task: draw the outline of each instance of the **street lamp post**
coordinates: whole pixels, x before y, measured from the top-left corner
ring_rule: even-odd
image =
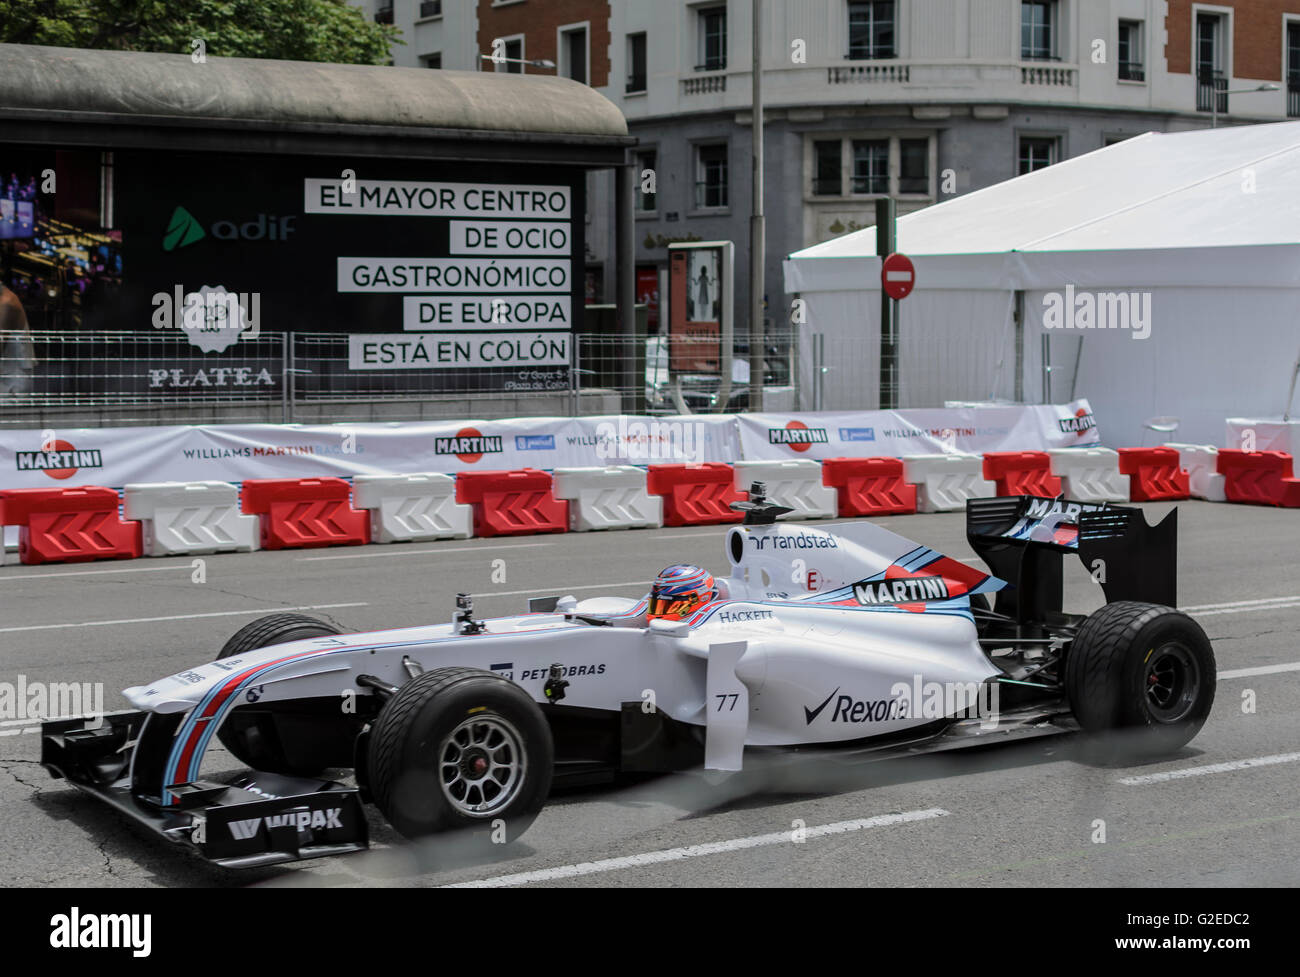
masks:
[[[1279,86],[1271,83],[1264,83],[1254,88],[1233,90],[1226,90],[1222,92],[1214,92],[1212,98],[1212,128],[1217,128],[1217,110],[1218,96],[1222,95],[1226,97],[1227,95],[1278,90]]]

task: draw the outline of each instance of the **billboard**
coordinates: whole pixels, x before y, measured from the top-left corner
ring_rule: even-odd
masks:
[[[734,304],[733,293],[734,244],[728,241],[669,245],[669,301],[670,371],[674,374],[717,374],[731,357]]]

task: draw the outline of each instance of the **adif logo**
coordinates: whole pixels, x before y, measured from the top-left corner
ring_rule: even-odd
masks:
[[[81,914],[79,907],[73,906],[68,914],[56,914],[50,918],[51,933],[49,942],[51,947],[69,949],[130,948],[134,957],[148,957],[151,952],[151,938],[152,918],[150,914]]]
[[[1067,285],[1064,292],[1047,292],[1043,299],[1043,325],[1045,329],[1131,329],[1133,339],[1146,339],[1151,331],[1152,297],[1150,292],[1109,292],[1095,293],[1088,291],[1076,292],[1073,285]]]
[[[326,810],[302,811],[293,811],[277,815],[269,815],[259,818],[229,822],[229,828],[232,836],[238,840],[247,840],[253,838],[263,824],[269,829],[292,827],[299,831],[344,828],[340,819],[341,807]]]
[[[210,229],[211,236],[218,240],[269,241],[284,241],[294,232],[294,216],[281,216],[258,213],[255,219],[239,223],[225,219],[214,222]],[[198,219],[182,206],[177,206],[173,212],[164,235],[162,244],[163,250],[168,252],[191,245],[208,236]]]

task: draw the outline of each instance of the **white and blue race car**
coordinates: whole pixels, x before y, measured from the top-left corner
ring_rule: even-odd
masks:
[[[1139,510],[1025,496],[971,501],[967,511],[968,538],[991,572],[981,571],[866,521],[819,528],[776,521],[785,509],[767,501],[756,483],[742,524],[724,530],[728,575],[716,577],[716,597],[679,620],[647,619],[647,599],[537,597],[524,614],[478,622],[464,596],[448,624],[351,634],[301,614],[272,614],[239,630],[211,662],[124,692],[137,711],[109,717],[94,729],[77,719],[44,724],[41,763],[164,837],[225,866],[251,866],[358,850],[369,844],[364,804],[372,802],[398,832],[413,839],[455,831],[469,844],[520,836],[556,786],[612,779],[621,773],[740,768],[763,752],[870,759],[1082,730],[1148,753],[1172,752],[1194,737],[1212,708],[1216,679],[1214,655],[1203,630],[1175,606],[1176,512],[1151,528]],[[1108,603],[1090,616],[1062,613],[1062,562],[1073,552],[1101,582]],[[202,770],[218,741],[248,770],[208,779]]]

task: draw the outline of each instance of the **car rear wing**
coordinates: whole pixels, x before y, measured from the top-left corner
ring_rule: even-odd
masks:
[[[967,538],[975,552],[986,562],[993,574],[1013,585],[998,593],[996,610],[1022,623],[1044,619],[1048,614],[1062,611],[1062,555],[1075,552],[1087,572],[1101,585],[1108,603],[1127,599],[1176,607],[1177,581],[1177,509],[1154,526],[1149,526],[1141,509],[1107,504],[1087,504],[1064,499],[1021,495],[967,501]]]

